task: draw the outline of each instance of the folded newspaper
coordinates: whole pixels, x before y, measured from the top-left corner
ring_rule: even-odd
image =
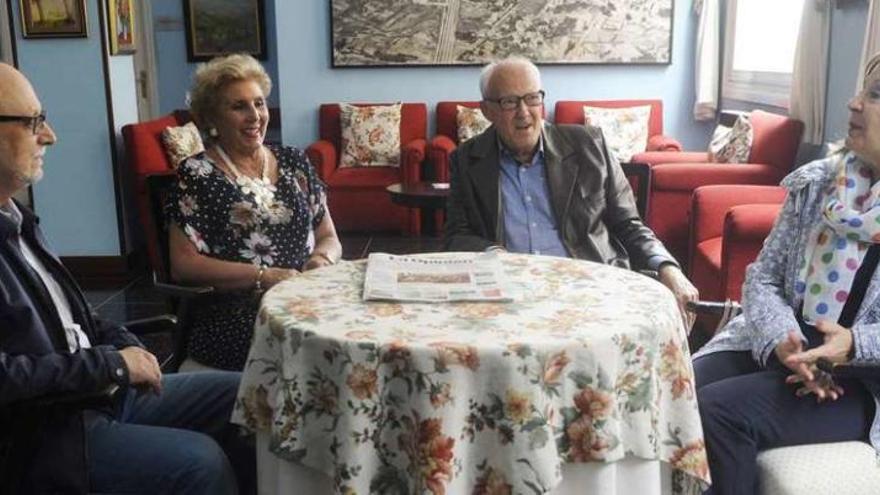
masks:
[[[385,300],[419,302],[476,301],[510,302],[515,300],[514,293],[506,282],[499,257],[494,253],[464,253],[440,256],[423,255],[413,256],[400,256],[383,253],[371,253],[368,259],[363,294],[363,300]]]

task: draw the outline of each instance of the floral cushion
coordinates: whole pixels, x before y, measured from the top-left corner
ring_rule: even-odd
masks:
[[[629,107],[611,108],[584,106],[585,124],[601,128],[605,139],[611,152],[619,162],[629,162],[632,155],[646,151],[648,136],[648,122],[651,109],[650,105]]]
[[[193,122],[191,122],[179,127],[169,127],[163,130],[161,137],[167,157],[172,168],[175,170],[182,161],[205,150],[199,130]]]
[[[483,114],[480,108],[473,108],[457,105],[456,107],[457,113],[456,117],[457,125],[457,135],[458,143],[460,144],[485,131],[492,124]]]
[[[747,116],[744,115],[737,118],[733,126],[729,128],[719,125],[715,130],[709,148],[710,160],[717,163],[746,163],[748,160],[753,139],[753,130]]]
[[[400,134],[401,104],[374,106],[358,106],[347,104],[341,104],[341,148],[340,167],[400,166]]]

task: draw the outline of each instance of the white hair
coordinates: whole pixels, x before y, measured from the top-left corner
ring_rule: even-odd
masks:
[[[537,81],[539,86],[541,85],[541,78],[539,70],[535,64],[526,58],[519,56],[511,56],[501,60],[492,62],[483,67],[480,74],[479,85],[481,95],[484,99],[488,97],[489,83],[494,73],[498,68],[518,66],[524,67],[531,72],[533,76]]]

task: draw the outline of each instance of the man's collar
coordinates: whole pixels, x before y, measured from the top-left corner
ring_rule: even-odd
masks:
[[[528,167],[535,162],[535,157],[539,156],[543,157],[544,153],[544,135],[543,128],[539,138],[538,147],[528,163],[519,163],[516,159],[514,153],[505,145],[500,136],[496,132],[496,139],[500,157],[508,157],[513,163],[515,163]]]
[[[26,208],[20,207],[15,200],[11,199],[6,203],[0,206],[0,237],[7,238],[13,235],[20,235],[22,230],[23,226],[28,227],[38,220],[36,216]]]

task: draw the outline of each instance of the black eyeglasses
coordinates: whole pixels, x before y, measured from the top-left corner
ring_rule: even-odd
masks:
[[[32,128],[32,133],[36,135],[46,121],[46,111],[41,111],[37,116],[16,116],[0,115],[0,122],[20,122]]]
[[[520,101],[524,102],[528,106],[534,107],[543,104],[545,93],[542,89],[538,91],[520,96],[507,96],[495,99],[486,98],[485,101],[493,102],[499,105],[502,110],[514,110],[519,107]]]

